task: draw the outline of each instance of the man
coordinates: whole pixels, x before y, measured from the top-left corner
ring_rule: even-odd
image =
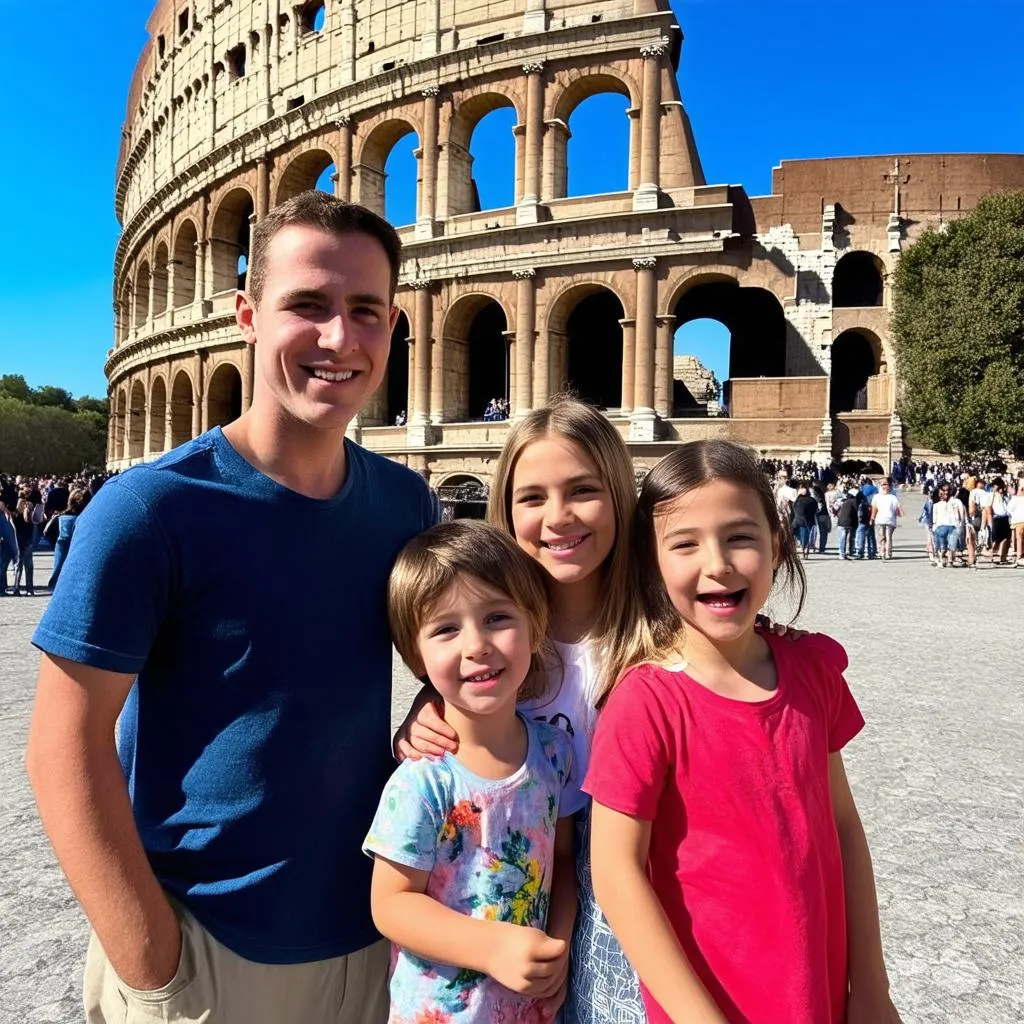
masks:
[[[892,481],[888,478],[883,478],[879,485],[880,491],[871,497],[870,518],[870,526],[873,533],[875,527],[881,527],[881,556],[883,560],[891,560],[893,535],[897,524],[897,519],[904,514],[898,498],[892,491]]]
[[[383,379],[394,320],[400,244],[391,226],[368,210],[308,192],[271,211],[253,232],[247,292],[237,295],[236,319],[245,341],[255,347],[253,405],[239,419],[107,482],[83,515],[63,576],[33,641],[44,651],[26,760],[41,816],[63,869],[94,930],[86,965],[85,1004],[89,1023],[159,1019],[234,1024],[377,1024],[387,1019],[386,946],[372,927],[369,908],[370,863],[360,848],[390,768],[390,642],[385,613],[385,585],[393,559],[407,540],[436,519],[430,493],[416,474],[344,440],[345,428]],[[311,564],[300,586],[275,583],[274,565]],[[114,749],[114,724],[123,706],[119,751]]]

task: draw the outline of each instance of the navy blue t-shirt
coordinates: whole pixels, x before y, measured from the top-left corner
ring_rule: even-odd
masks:
[[[246,959],[266,963],[307,962],[348,954],[378,939],[368,908],[371,864],[360,848],[393,765],[390,746],[391,647],[386,616],[386,580],[395,557],[407,540],[437,520],[433,497],[416,473],[346,441],[348,477],[337,497],[313,500],[283,487],[249,465],[216,428],[149,465],[139,466],[108,482],[83,512],[55,594],[32,640],[42,651],[93,667],[138,676],[122,715],[119,743],[139,832],[157,878],[219,941]]]

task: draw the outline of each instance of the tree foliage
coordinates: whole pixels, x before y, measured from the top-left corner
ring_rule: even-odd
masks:
[[[101,467],[105,461],[108,409],[108,401],[84,396],[76,400],[64,389],[48,385],[33,390],[21,375],[2,375],[0,379],[0,472],[11,474],[75,473],[87,467]]]
[[[903,253],[895,273],[893,329],[896,352],[903,388],[898,409],[910,431],[933,449],[966,455],[985,455],[1024,445],[1024,191],[984,197],[968,217],[945,226],[943,230],[929,229]]]

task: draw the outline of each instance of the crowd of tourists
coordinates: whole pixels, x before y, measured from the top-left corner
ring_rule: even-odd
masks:
[[[497,397],[491,399],[485,408],[483,417],[485,421],[500,421],[508,419],[510,408],[508,400],[504,397]]]
[[[45,586],[51,590],[56,584],[69,551],[78,517],[106,479],[106,475],[90,473],[76,477],[33,477],[0,475],[0,596],[35,596],[37,588],[34,555],[39,550],[54,551],[53,566]]]
[[[794,479],[783,469],[775,471],[775,497],[780,516],[791,524],[801,558],[827,554],[830,533],[837,533],[836,550],[840,560],[891,560],[893,556],[893,535],[904,514],[898,491],[920,484],[925,501],[917,522],[924,528],[926,553],[932,565],[976,567],[987,558],[992,564],[1024,566],[1024,473],[1015,478],[953,466],[901,465],[901,474],[876,478],[864,475],[857,478],[837,476],[831,467],[809,479]]]
[[[273,209],[253,227],[250,293],[239,293],[235,317],[244,340],[257,343],[252,402],[239,418],[107,483],[82,515],[64,571],[32,640],[42,652],[26,762],[44,828],[92,929],[82,989],[90,1024],[215,1020],[224,1024],[385,1024],[386,1020],[590,1024],[900,1022],[889,993],[870,854],[841,753],[866,725],[845,678],[847,653],[829,636],[770,630],[757,613],[776,586],[804,593],[804,567],[768,480],[746,448],[721,439],[679,445],[637,486],[625,441],[597,409],[560,398],[515,422],[495,466],[487,522],[438,522],[437,503],[417,473],[345,439],[346,429],[384,377],[401,253],[398,234],[375,213],[319,193],[304,193]],[[392,643],[424,687],[391,741]],[[317,561],[298,598],[273,586],[253,567],[302,564],[313,550]]]

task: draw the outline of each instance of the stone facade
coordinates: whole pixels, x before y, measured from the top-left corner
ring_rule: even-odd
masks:
[[[480,420],[487,398],[508,396],[514,419],[567,386],[605,408],[641,466],[652,464],[671,442],[703,436],[733,436],[774,454],[890,455],[905,443],[893,408],[897,387],[888,326],[889,278],[901,247],[925,227],[960,217],[988,192],[1024,185],[1024,156],[935,155],[784,162],[774,173],[772,195],[750,198],[740,188],[706,183],[676,80],[682,35],[665,0],[600,0],[596,2],[433,0],[379,5],[350,1],[160,0],[149,21],[150,39],[132,79],[116,186],[116,211],[123,227],[114,265],[115,343],[105,363],[112,409],[108,456],[111,469],[148,459],[237,414],[251,402],[253,364],[234,327],[233,310],[251,225],[335,166],[334,194],[384,213],[386,159],[401,137],[417,135],[416,222],[400,230],[406,254],[396,301],[402,310],[384,385],[351,430],[364,445],[408,463],[437,485],[468,476],[486,481],[508,425]],[[629,122],[628,189],[584,198],[567,196],[568,121],[582,100],[609,91],[625,97]],[[727,417],[683,417],[674,397],[673,332],[699,315],[720,318],[733,333]],[[469,141],[480,119],[502,106],[515,111],[515,203],[506,209],[478,210]]]

